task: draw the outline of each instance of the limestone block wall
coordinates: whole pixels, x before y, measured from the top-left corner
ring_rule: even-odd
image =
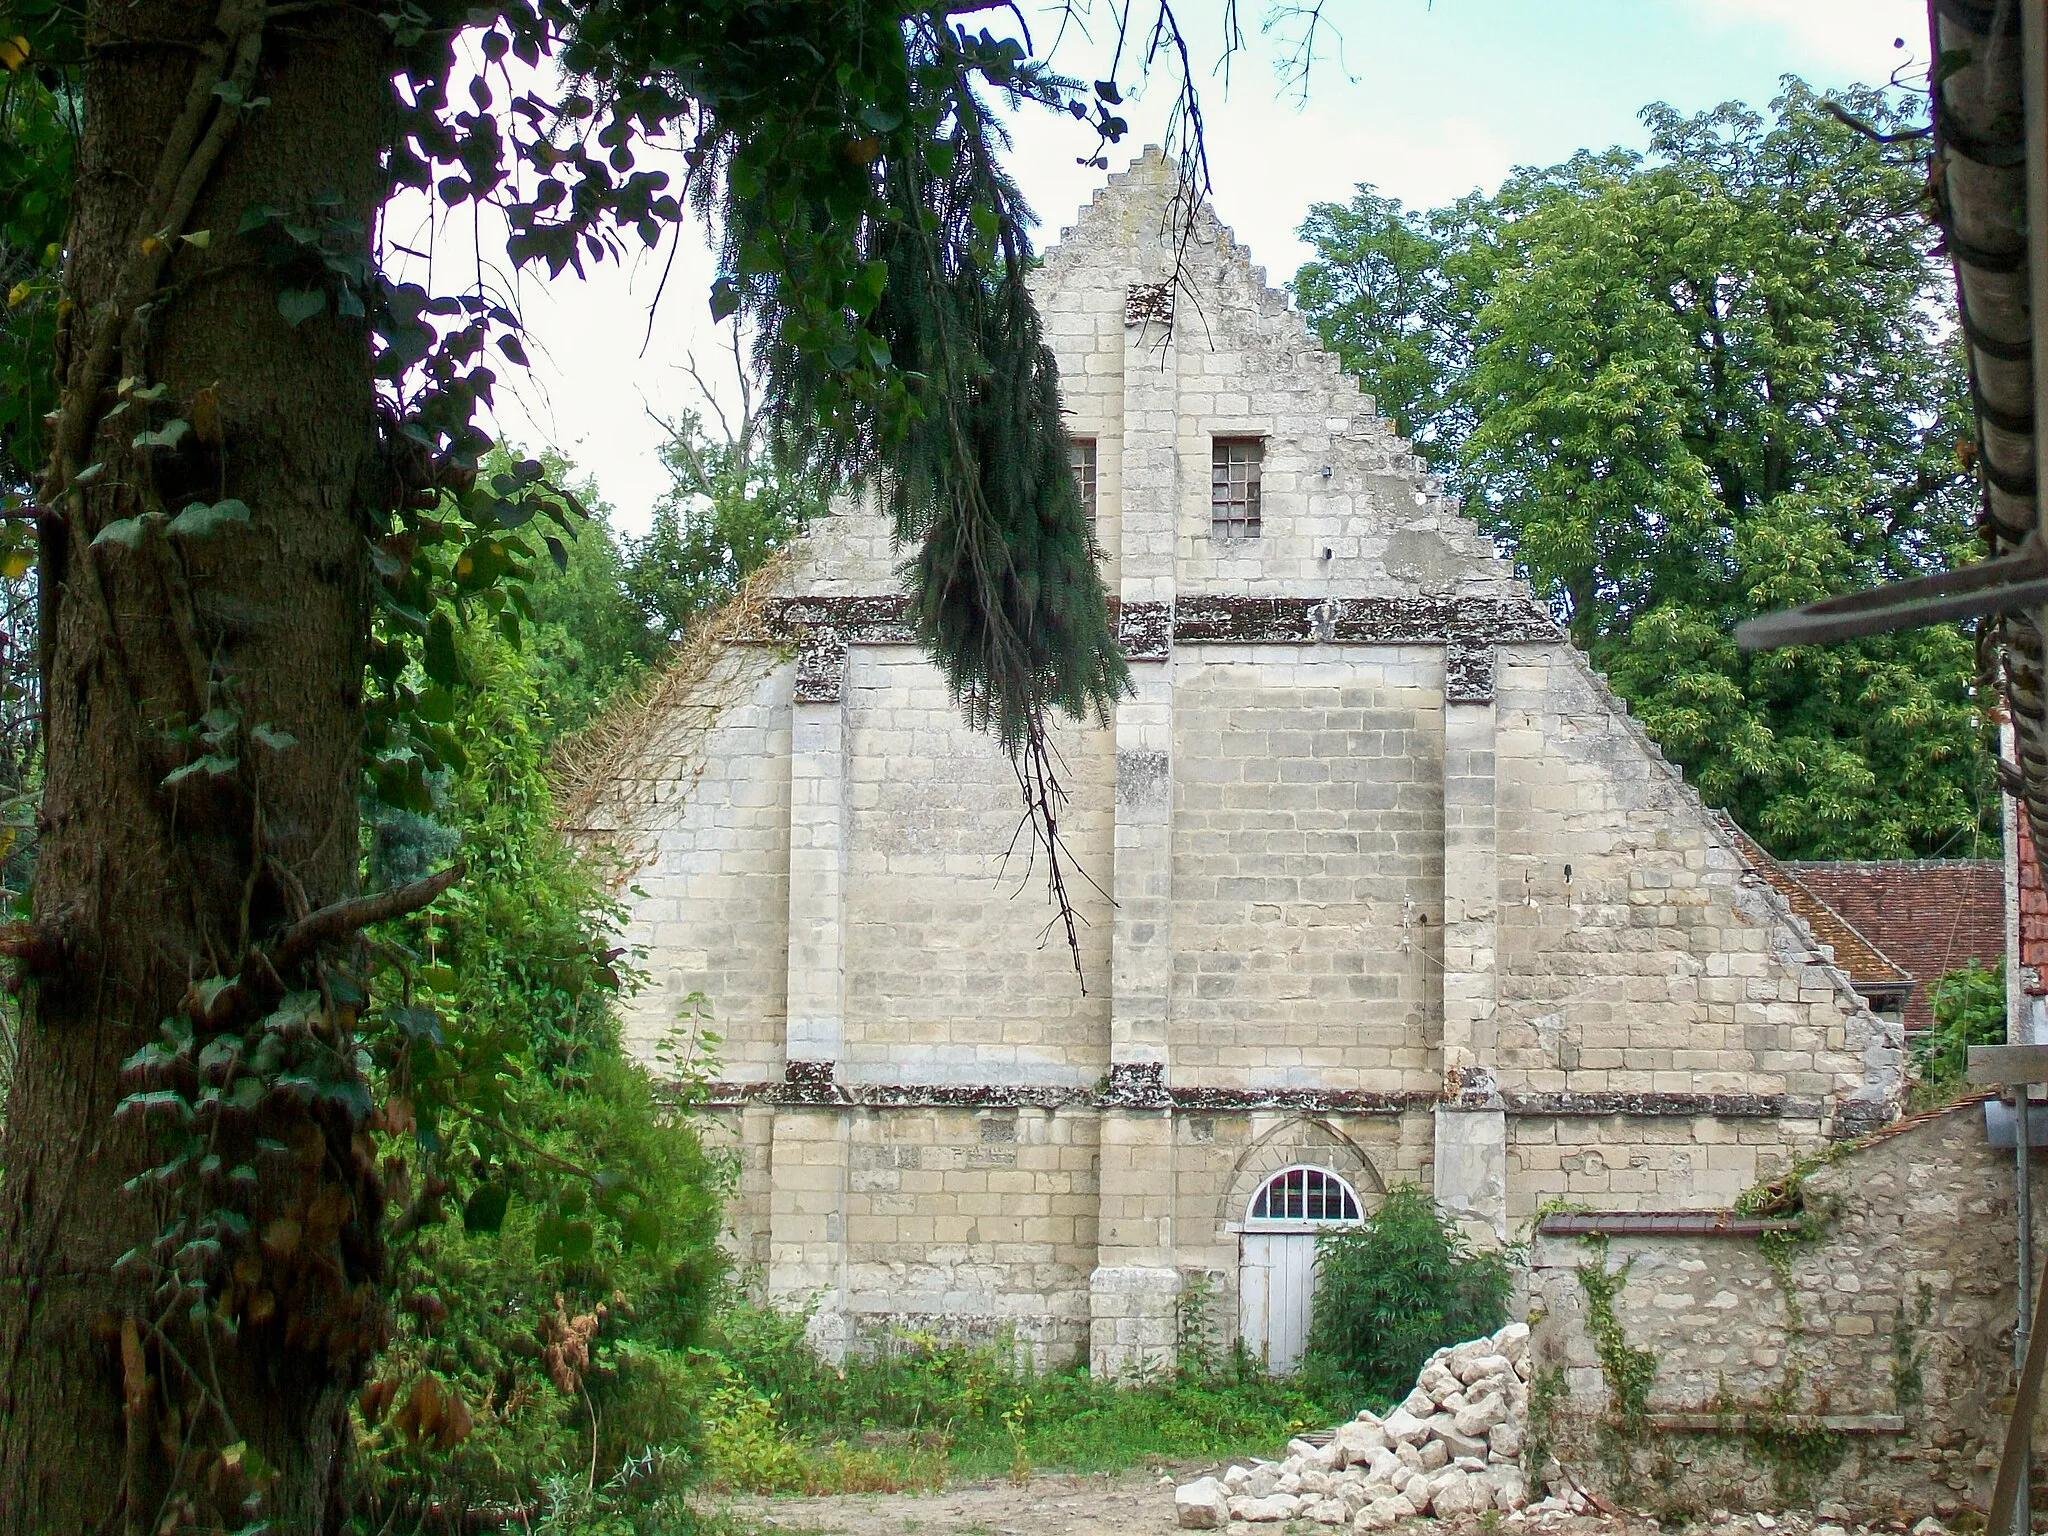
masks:
[[[1008,1328],[1042,1365],[1070,1359],[1087,1334],[1089,1275],[1096,1261],[1097,1119],[1092,1113],[1029,1107],[975,1111],[927,1109],[853,1113],[849,1126],[850,1172],[846,1210],[846,1305],[857,1328],[867,1320],[899,1326],[934,1326],[959,1336],[989,1338]]]
[[[1097,506],[1096,535],[1105,585],[1111,593],[1121,592],[1124,537],[1123,518],[1124,307],[1127,284],[1140,279],[1137,270],[1110,270],[1102,266],[1049,261],[1033,274],[1033,289],[1041,307],[1046,339],[1059,362],[1063,409],[1070,434],[1096,443]]]
[[[1430,1091],[1435,1087],[1442,899],[1442,663],[1440,649],[1187,646],[1174,657],[1173,963],[1171,1057],[1176,1085]]]
[[[1496,1077],[1503,1091],[1534,1105],[1557,1094],[1630,1111],[1651,1095],[1776,1098],[1774,1110],[1752,1116],[1520,1116],[1509,1127],[1510,1215],[1524,1217],[1546,1198],[1592,1201],[1605,1208],[1717,1206],[1828,1134],[1883,1119],[1898,1078],[1902,1040],[1896,1025],[1872,1016],[1806,929],[1743,864],[1672,770],[1571,650],[1558,645],[1502,648],[1497,683],[1499,950]]]
[[[723,655],[692,708],[675,708],[643,755],[640,781],[619,786],[627,824],[619,838],[637,858],[623,942],[644,954],[650,984],[623,1006],[622,1032],[627,1046],[650,1061],[689,1011],[688,998],[700,992],[710,1007],[710,1027],[724,1038],[719,1051],[727,1074],[752,1077],[780,1076],[786,1007],[790,849],[790,705],[795,665],[761,649],[734,647]]]
[[[1861,1510],[1953,1513],[1960,1504],[1986,1504],[2014,1376],[2010,1363],[2015,1291],[2012,1150],[1987,1146],[1980,1103],[1968,1102],[1880,1134],[1806,1178],[1804,1199],[1812,1236],[1798,1241],[1750,1236],[1536,1236],[1531,1249],[1530,1292],[1536,1366],[1570,1388],[1556,1434],[1575,1475],[1609,1486],[1629,1467],[1671,1501],[1701,1508],[1782,1504],[1784,1472],[1773,1465],[1772,1448],[1797,1448],[1789,1433],[1830,1428],[1839,1460],[1823,1465],[1808,1497],[1831,1492]],[[1613,1305],[1623,1344],[1648,1352],[1656,1367],[1646,1430],[1628,1459],[1602,1449],[1596,1423],[1612,1402],[1589,1325],[1590,1297],[1579,1270],[1594,1265],[1621,1279]],[[2048,1239],[2048,1212],[2037,1211],[2036,1245]],[[2048,1448],[2048,1415],[2042,1415],[2034,1445]]]
[[[1085,993],[1047,898],[1042,861],[1033,857],[1014,771],[991,738],[968,729],[936,668],[911,647],[861,646],[849,653],[846,699],[848,777],[847,994],[842,1081],[1088,1084],[1103,1075],[1108,1063],[1108,963],[1114,745],[1112,732],[1090,727],[1062,728],[1055,735],[1070,798],[1060,824],[1070,865],[1067,876],[1081,927]]]
[[[872,493],[819,520],[704,685],[664,699],[610,797],[603,826],[635,851],[628,942],[644,948],[654,985],[632,1005],[627,1038],[649,1057],[691,992],[704,992],[726,1045],[718,1099],[743,1171],[730,1240],[779,1299],[819,1298],[821,1344],[839,1349],[886,1316],[973,1332],[1011,1326],[1048,1359],[1084,1344],[1101,1370],[1145,1369],[1170,1357],[1185,1276],[1210,1275],[1225,1316],[1234,1310],[1240,1206],[1271,1157],[1333,1158],[1364,1193],[1417,1178],[1481,1241],[1507,1242],[1546,1199],[1637,1209],[1716,1207],[1825,1139],[1881,1121],[1898,1087],[1899,1033],[1869,1014],[1810,934],[1758,880],[1542,607],[1206,210],[1184,249],[1162,240],[1174,188],[1156,154],[1109,182],[1034,275],[1074,435],[1095,440],[1098,542],[1135,684],[1107,727],[1060,727],[1068,885],[1082,928],[1078,979],[1034,863],[1012,766],[968,726],[914,641],[885,510]],[[1232,542],[1211,535],[1212,442],[1239,434],[1264,443],[1261,537]]]
[[[693,1122],[706,1145],[734,1161],[734,1185],[725,1206],[720,1240],[744,1281],[757,1282],[767,1274],[770,1236],[769,1213],[773,1162],[774,1110],[762,1105],[716,1107],[696,1114]]]
[[[1511,1222],[1522,1227],[1543,1203],[1561,1200],[1608,1210],[1724,1209],[1746,1190],[1783,1172],[1797,1155],[1825,1145],[1826,1128],[1818,1116],[1741,1118],[1706,1115],[1630,1116],[1529,1116],[1510,1117],[1507,1128],[1508,1212]]]
[[[1899,1036],[1874,1018],[1801,927],[1794,927],[1697,808],[1697,801],[1623,713],[1598,694],[1582,659],[1562,647],[1518,647],[1503,653],[1499,676],[1499,828],[1502,908],[1499,1078],[1502,1084],[1544,1090],[1789,1094],[1809,1098],[1875,1091],[1879,1077],[1895,1076]]]
[[[1154,150],[1111,180],[1047,255],[1036,282],[1076,433],[1099,435],[1098,463],[1120,460],[1125,440],[1163,441],[1170,462],[1174,585],[1182,593],[1400,594],[1460,591],[1508,594],[1521,585],[1384,419],[1227,230],[1203,207],[1185,244],[1169,224],[1173,172]],[[1264,438],[1264,533],[1257,541],[1223,544],[1210,538],[1210,451],[1216,435]],[[1180,274],[1167,298],[1173,322],[1125,328],[1128,289],[1170,281],[1178,260]],[[1164,374],[1163,387],[1133,394],[1125,388],[1133,357]],[[1126,598],[1166,595],[1125,589]]]

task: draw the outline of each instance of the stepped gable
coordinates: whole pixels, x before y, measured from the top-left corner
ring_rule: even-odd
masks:
[[[1166,582],[1119,580],[1118,529],[1104,529],[1110,590],[1122,593],[1126,635],[1138,624],[1163,656],[1166,640],[1306,642],[1305,617],[1333,613],[1326,639],[1357,644],[1468,645],[1484,656],[1499,650],[1501,728],[1544,728],[1547,753],[1591,768],[1603,785],[1578,824],[1615,852],[1704,845],[1699,883],[1766,934],[1776,963],[1798,966],[1834,996],[1849,1052],[1865,1061],[1862,1083],[1840,1083],[1864,1116],[1884,1112],[1896,1085],[1897,1027],[1871,1015],[1865,988],[1911,982],[1903,971],[1816,900],[1809,916],[1786,885],[1750,877],[1765,868],[1734,824],[1709,812],[1618,697],[1419,458],[1206,205],[1197,210],[1176,278],[1166,216],[1172,195],[1171,167],[1153,150],[1102,186],[1032,277],[1075,406],[1113,402],[1098,431],[1124,431],[1122,384],[1112,381],[1133,338],[1178,346],[1178,379],[1205,397],[1243,377],[1237,411],[1251,430],[1268,432],[1275,451],[1333,471],[1315,482],[1298,475],[1285,495],[1270,481],[1262,538],[1232,551],[1211,540],[1184,463],[1195,439],[1230,428],[1181,414],[1179,480],[1170,485],[1178,532]],[[902,565],[886,515],[872,493],[814,525],[775,580],[778,610],[753,638],[774,642],[732,677],[737,695],[767,689],[754,703],[774,741],[772,656],[797,649],[799,699],[810,659],[802,632],[827,636],[817,662],[836,671],[848,642],[904,643],[910,636],[894,615]],[[1105,498],[1105,516],[1124,516],[1138,491],[1129,485]],[[659,819],[670,822],[693,787],[685,774]],[[1552,715],[1567,727],[1557,736],[1539,723]],[[1234,613],[1250,627],[1227,633]]]
[[[1174,166],[1150,146],[1127,169],[1111,176],[1047,252],[1033,285],[1047,317],[1072,314],[1105,289],[1122,296],[1117,329],[1138,328],[1141,340],[1165,346],[1170,331],[1187,348],[1213,352],[1210,367],[1233,368],[1238,353],[1259,394],[1287,396],[1290,407],[1267,424],[1274,438],[1323,448],[1334,486],[1354,486],[1357,493],[1315,496],[1302,526],[1288,527],[1270,514],[1258,546],[1211,575],[1191,568],[1183,545],[1180,592],[1312,590],[1316,596],[1488,595],[1536,606],[1533,594],[1432,472],[1300,315],[1205,200],[1196,207],[1181,236]],[[1047,336],[1059,353],[1064,336],[1055,320]],[[1147,307],[1172,318],[1133,321]],[[1328,569],[1316,558],[1325,547],[1335,552]],[[1235,377],[1220,374],[1218,388],[1229,392]]]

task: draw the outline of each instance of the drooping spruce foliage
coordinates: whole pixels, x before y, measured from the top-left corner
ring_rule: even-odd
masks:
[[[1425,1191],[1415,1184],[1394,1187],[1362,1224],[1321,1236],[1317,1245],[1318,1283],[1303,1360],[1303,1376],[1324,1396],[1379,1407],[1407,1394],[1424,1359],[1436,1348],[1491,1333],[1505,1323],[1511,1273],[1499,1252],[1476,1252]]]
[[[1126,686],[1059,421],[1057,371],[1026,288],[1028,211],[997,158],[1002,136],[970,81],[1064,108],[1075,88],[1027,59],[1017,43],[967,33],[924,13],[800,4],[766,28],[752,13],[666,5],[594,9],[581,16],[564,61],[602,85],[615,118],[689,119],[700,202],[717,210],[724,244],[713,312],[745,315],[757,328],[769,423],[783,452],[837,484],[884,472],[899,535],[910,549],[917,630],[975,723],[991,729],[1012,753],[1037,740],[1049,710],[1101,716]],[[707,51],[741,66],[729,88],[709,98],[700,89]],[[516,239],[540,247],[551,236],[532,229]],[[573,256],[573,239],[546,254]]]
[[[1828,111],[1812,89],[1790,78],[1767,115],[1734,105],[1693,116],[1648,107],[1649,150],[1584,152],[1555,167],[1517,171],[1496,191],[1417,213],[1363,186],[1349,205],[1317,205],[1301,228],[1318,253],[1293,282],[1303,310],[1519,564],[1687,776],[1778,855],[1799,857],[1970,856],[1997,838],[1988,717],[1979,700],[1972,634],[1952,624],[1826,646],[1739,654],[1730,632],[1749,616],[1976,558],[1967,378],[1949,326],[1951,274],[1934,250],[1921,141],[1881,144]],[[1890,133],[1911,127],[1910,113],[1870,90],[1838,93],[1849,112]]]

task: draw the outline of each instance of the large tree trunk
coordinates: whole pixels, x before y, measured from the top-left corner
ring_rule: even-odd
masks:
[[[326,313],[290,326],[277,295],[320,279],[273,264],[259,240],[235,236],[246,208],[268,203],[308,227],[344,220],[338,250],[364,255],[384,185],[378,158],[390,127],[390,36],[371,6],[296,6],[265,24],[260,1],[94,0],[60,370],[67,412],[42,503],[47,772],[22,1030],[0,1170],[0,1533],[155,1531],[166,1514],[232,1530],[257,1510],[291,1533],[335,1530],[342,1512],[349,1390],[376,1340],[377,1199],[366,1147],[346,1115],[274,1094],[253,1112],[199,1117],[220,1173],[189,1168],[162,1189],[124,1194],[123,1182],[174,1152],[182,1134],[159,1117],[115,1114],[138,1081],[121,1064],[168,1019],[198,1013],[193,983],[235,974],[298,916],[353,893],[358,870],[358,757],[369,591],[364,539],[384,494],[368,335],[362,321]],[[161,1267],[116,1261],[193,1203],[195,1189],[253,1223],[215,1258],[188,1255],[221,1322],[199,1326]],[[134,541],[91,539],[111,522],[225,498],[246,502],[252,518],[197,538],[148,518]],[[311,968],[287,962],[271,993],[253,976],[241,1012],[200,1018],[198,1035],[249,1028],[283,988],[318,986]],[[235,90],[211,88],[239,59],[255,71],[244,113],[218,153],[179,127],[234,112]],[[199,177],[188,217],[152,230],[182,164]],[[137,451],[132,437],[175,416],[194,426],[175,449]],[[309,1037],[346,1044],[347,1013],[329,998]],[[125,379],[166,388],[161,400],[108,414]],[[210,752],[236,766],[164,784],[168,774]],[[219,1177],[245,1161],[260,1172],[257,1189]],[[95,352],[110,314],[118,345]]]

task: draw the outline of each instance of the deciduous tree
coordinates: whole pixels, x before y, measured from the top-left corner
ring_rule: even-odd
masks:
[[[1966,375],[1938,299],[1951,279],[1934,255],[1917,139],[1879,142],[1912,126],[1873,91],[1847,91],[1838,102],[1856,127],[1794,79],[1767,116],[1733,105],[1688,118],[1663,106],[1647,108],[1648,152],[1588,152],[1434,211],[1413,214],[1367,187],[1347,206],[1318,205],[1301,229],[1319,252],[1294,281],[1303,308],[1498,538],[1701,791],[1787,857],[1966,855],[1997,834],[1971,634],[1951,625],[1832,646],[1740,655],[1729,635],[1742,617],[1949,566],[1974,554],[1974,483],[1957,447],[1969,437]]]

